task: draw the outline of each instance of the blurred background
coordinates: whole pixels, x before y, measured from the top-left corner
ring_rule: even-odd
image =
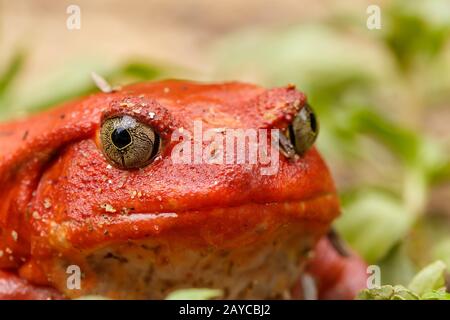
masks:
[[[321,125],[318,146],[330,166],[341,194],[344,215],[336,222],[336,227],[353,248],[369,262],[381,266],[381,283],[407,285],[417,271],[436,260],[441,260],[450,267],[450,0],[337,1],[295,0],[270,1],[258,0],[233,0],[221,1],[199,0],[163,0],[141,1],[98,0],[58,1],[54,0],[12,1],[0,0],[0,122],[49,108],[62,101],[96,91],[90,76],[91,70],[101,74],[114,85],[169,77],[211,81],[236,80],[253,82],[267,86],[279,86],[294,83],[307,94],[311,105],[316,109]],[[69,30],[66,26],[69,5],[78,5],[81,11],[81,29]],[[366,11],[369,5],[378,5],[381,10],[381,28],[370,30],[366,24],[370,14]]]

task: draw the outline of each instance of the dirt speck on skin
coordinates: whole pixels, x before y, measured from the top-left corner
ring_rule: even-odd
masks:
[[[104,210],[109,213],[113,213],[117,211],[116,210],[112,205],[108,204],[103,204],[99,206]]]
[[[52,204],[49,198],[45,198],[43,203],[44,207],[44,208],[49,209],[52,205]]]
[[[12,232],[11,230],[11,235],[14,241],[17,242],[18,240],[18,234],[14,229]]]
[[[35,220],[39,220],[41,217],[38,211],[33,211],[32,216]]]

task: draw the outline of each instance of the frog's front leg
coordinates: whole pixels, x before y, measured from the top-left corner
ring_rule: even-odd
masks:
[[[314,278],[317,289],[317,294],[319,299],[328,299],[343,300],[354,299],[359,291],[366,288],[367,274],[367,264],[355,253],[346,248],[345,252],[335,244],[334,238],[329,236],[322,238],[316,246],[314,255],[307,267],[307,272]]]
[[[23,279],[12,273],[0,270],[0,300],[46,300],[63,299],[63,296],[54,289],[45,287],[36,286]]]

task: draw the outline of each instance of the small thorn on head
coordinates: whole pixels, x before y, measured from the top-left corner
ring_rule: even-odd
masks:
[[[106,93],[110,93],[115,91],[107,81],[101,76],[94,72],[91,72],[91,77],[95,84],[102,92]]]

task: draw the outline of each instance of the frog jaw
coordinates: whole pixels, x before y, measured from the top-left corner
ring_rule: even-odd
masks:
[[[265,203],[249,203],[232,207],[221,207],[190,211],[165,213],[139,213],[117,216],[113,218],[106,216],[96,216],[83,222],[65,222],[61,224],[54,222],[49,224],[49,242],[61,251],[65,248],[87,249],[115,242],[145,239],[151,237],[158,237],[172,233],[183,234],[190,238],[192,233],[203,239],[207,245],[232,247],[242,245],[244,240],[241,234],[251,228],[263,232],[290,223],[309,221],[327,225],[339,215],[339,202],[336,193],[327,193],[307,200]],[[245,244],[251,240],[245,238]]]
[[[89,294],[98,294],[116,298],[132,298],[159,299],[176,289],[190,287],[212,287],[222,289],[226,292],[226,298],[275,298],[286,297],[300,275],[309,251],[327,230],[330,222],[338,213],[338,201],[335,194],[328,194],[304,201],[259,204],[251,203],[235,207],[209,209],[200,211],[150,214],[146,213],[132,214],[120,220],[96,222],[93,230],[86,232],[86,225],[72,224],[54,225],[49,237],[55,254],[40,263],[46,273],[52,275],[52,284],[71,298]],[[66,289],[67,267],[74,264],[79,265],[84,275],[82,290],[70,290]],[[107,229],[109,240],[104,237]]]

